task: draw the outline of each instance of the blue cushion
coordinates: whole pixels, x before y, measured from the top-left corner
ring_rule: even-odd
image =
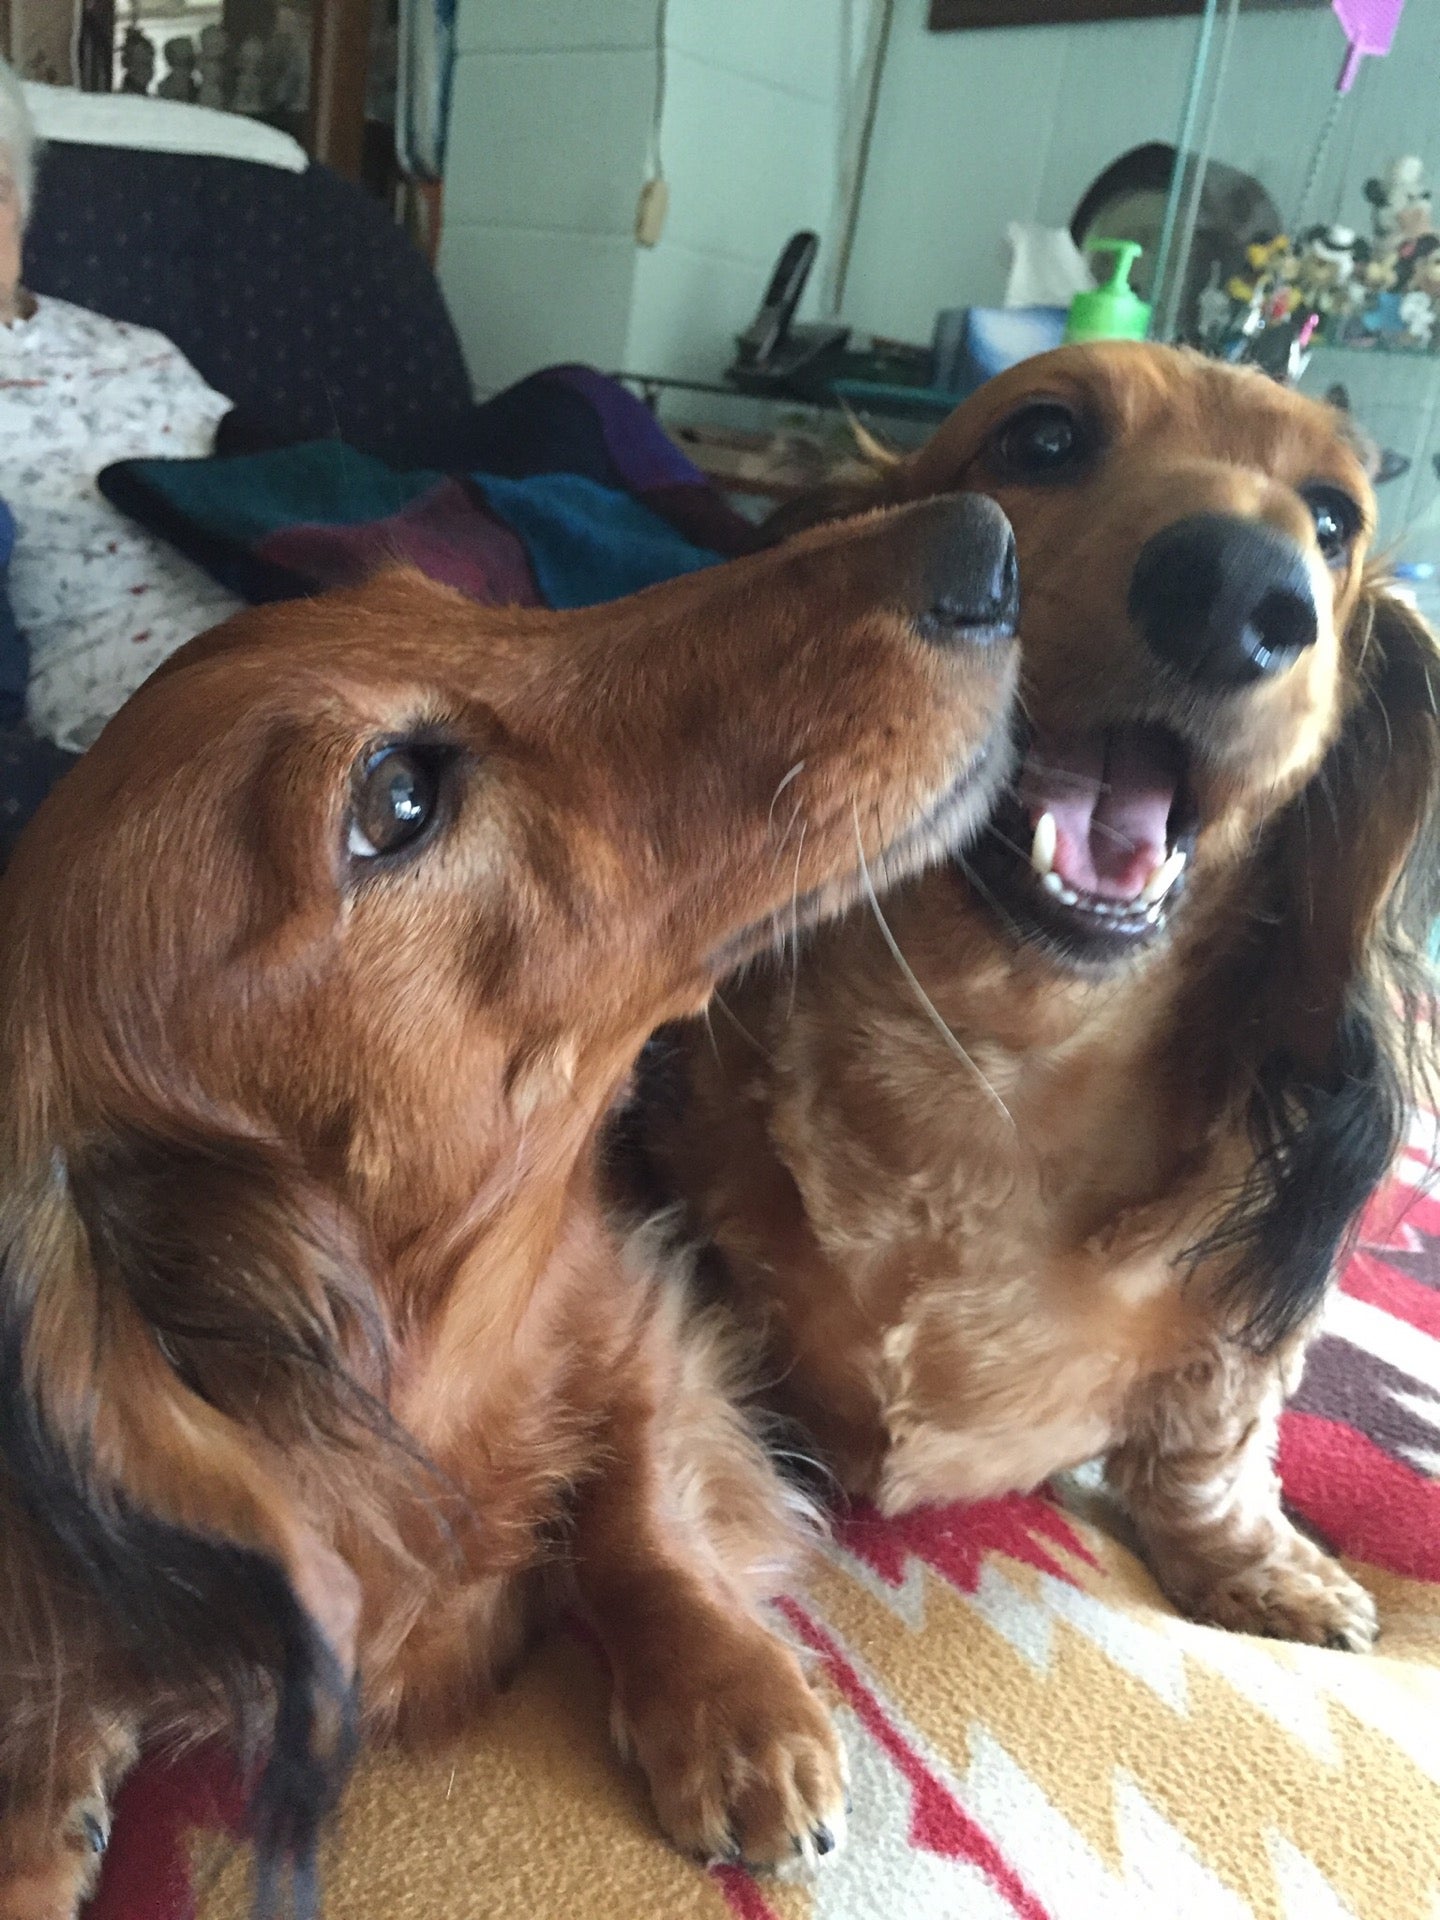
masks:
[[[629,494],[601,486],[586,476],[566,473],[540,474],[517,480],[481,473],[473,476],[492,507],[521,538],[544,603],[553,608],[579,608],[616,599],[716,563],[718,554],[698,547]]]

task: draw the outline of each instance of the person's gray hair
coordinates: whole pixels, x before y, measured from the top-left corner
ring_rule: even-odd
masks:
[[[19,79],[8,62],[0,57],[0,162],[12,180],[18,195],[23,228],[31,211],[36,151],[36,136],[33,120]]]

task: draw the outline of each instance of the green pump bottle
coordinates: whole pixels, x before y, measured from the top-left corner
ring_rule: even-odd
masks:
[[[1139,243],[1131,241],[1098,239],[1087,244],[1085,252],[1112,252],[1117,260],[1111,278],[1098,289],[1077,293],[1070,304],[1064,340],[1067,345],[1109,339],[1146,339],[1150,324],[1152,308],[1135,294],[1129,283],[1130,269],[1143,250]]]

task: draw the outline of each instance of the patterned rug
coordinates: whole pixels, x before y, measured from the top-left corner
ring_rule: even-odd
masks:
[[[608,1751],[604,1676],[581,1638],[557,1634],[465,1745],[421,1762],[381,1752],[362,1765],[328,1854],[326,1913],[337,1920],[1002,1920],[1440,1920],[1440,1202],[1414,1189],[1428,1143],[1417,1135],[1395,1189],[1374,1204],[1284,1429],[1280,1465],[1291,1510],[1341,1555],[1378,1598],[1383,1638],[1371,1657],[1288,1646],[1207,1629],[1175,1618],[1126,1543],[1124,1526],[1084,1474],[1044,1495],[931,1511],[894,1524],[864,1512],[849,1516],[806,1595],[781,1604],[788,1631],[811,1652],[849,1742],[855,1785],[850,1845],[809,1886],[761,1882],[731,1868],[706,1873],[670,1852],[652,1830],[642,1787]],[[181,1768],[143,1768],[125,1791],[94,1920],[244,1920],[248,1883],[233,1785],[216,1759],[195,1756]]]

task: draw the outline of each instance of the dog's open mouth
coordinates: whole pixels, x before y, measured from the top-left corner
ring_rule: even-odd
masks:
[[[1024,751],[1020,772],[970,865],[1004,914],[1027,932],[1036,932],[1080,959],[1101,961],[1122,956],[1157,936],[1184,891],[1186,867],[1197,823],[1187,778],[1187,751],[1174,733],[1153,725],[1124,724],[1082,733],[1032,732]]]

